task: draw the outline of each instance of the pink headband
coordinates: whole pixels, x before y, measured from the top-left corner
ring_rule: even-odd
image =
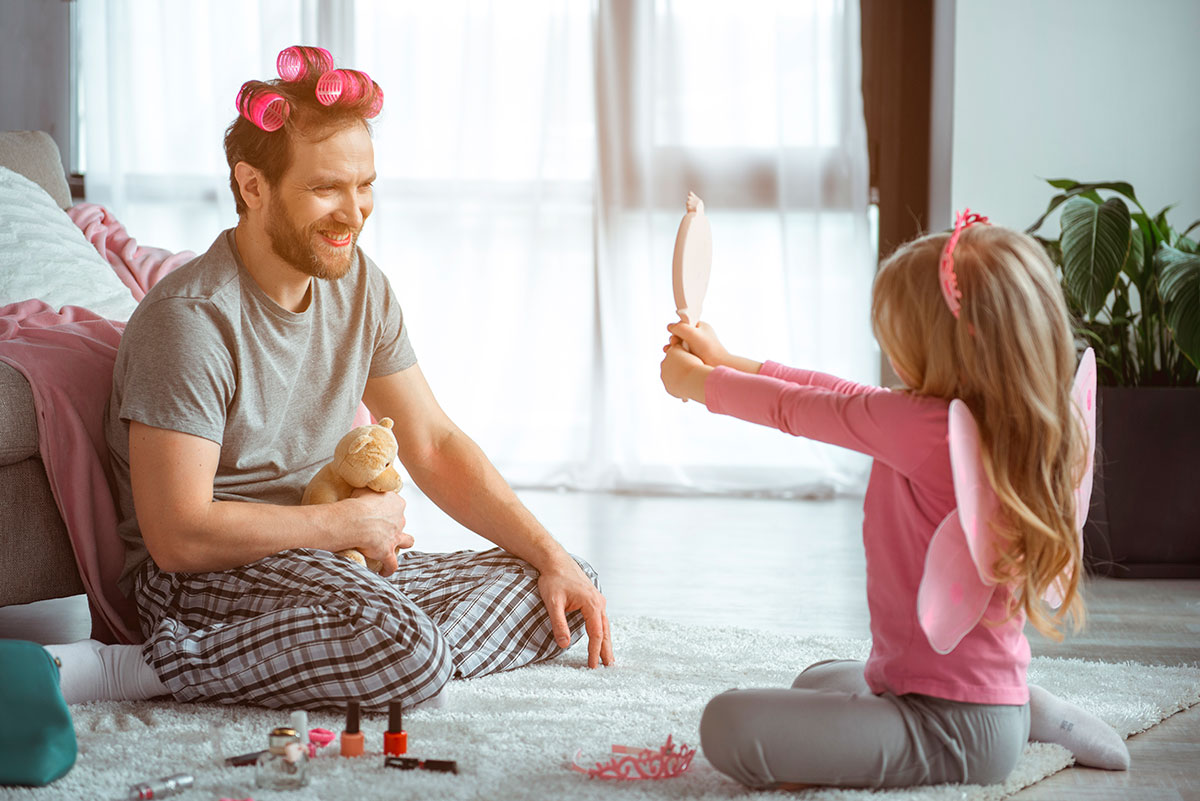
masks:
[[[369,95],[372,101],[365,118],[373,118],[380,112],[383,102],[383,91],[365,72],[346,69],[334,69],[332,55],[324,48],[301,46],[291,46],[278,53],[276,67],[280,78],[288,82],[299,81],[319,74],[315,90],[317,99],[322,105],[328,106],[338,102],[354,103]],[[239,91],[236,102],[239,114],[268,134],[282,127],[290,113],[290,105],[283,95],[272,90],[269,85],[256,81],[247,81]]]
[[[963,230],[975,223],[990,224],[987,217],[972,213],[969,208],[957,213],[954,229],[940,258],[939,267],[940,286],[947,305],[955,318],[959,319],[962,294],[958,287],[957,276],[954,269],[953,251]]]

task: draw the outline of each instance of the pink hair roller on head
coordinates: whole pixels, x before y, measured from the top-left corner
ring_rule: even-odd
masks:
[[[352,102],[364,97],[369,93],[373,93],[372,104],[366,116],[369,118],[377,115],[381,109],[383,101],[383,92],[366,73],[357,70],[338,69],[325,72],[318,81],[315,90],[318,101],[323,105],[328,106],[340,101]]]
[[[276,67],[280,78],[289,82],[301,80],[309,75],[320,75],[333,69],[334,61],[329,51],[323,48],[297,45],[286,48],[278,54]]]
[[[282,127],[290,112],[290,106],[285,98],[278,93],[262,88],[256,90],[248,87],[257,82],[249,81],[244,84],[239,92],[236,103],[238,110],[245,118],[265,132],[272,132]]]

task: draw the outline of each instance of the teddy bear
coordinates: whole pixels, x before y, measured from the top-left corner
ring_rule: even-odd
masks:
[[[350,430],[336,445],[333,460],[321,468],[308,483],[302,497],[301,505],[332,503],[350,497],[354,489],[364,487],[380,492],[398,492],[403,482],[394,465],[398,454],[398,444],[392,430],[394,424],[392,418],[384,417],[375,424],[364,425]],[[338,552],[338,556],[354,561],[378,574],[382,568],[382,561],[367,558],[357,548]]]

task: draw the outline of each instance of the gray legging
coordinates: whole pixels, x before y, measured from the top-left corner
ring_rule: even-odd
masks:
[[[751,788],[773,788],[785,783],[877,788],[946,783],[990,784],[1003,781],[1015,765],[1027,742],[1030,724],[1029,705],[989,705],[957,702],[916,694],[873,694],[865,681],[863,662],[842,660],[813,664],[797,677],[790,689],[730,690],[711,699],[703,714],[699,730],[704,755],[717,769]]]

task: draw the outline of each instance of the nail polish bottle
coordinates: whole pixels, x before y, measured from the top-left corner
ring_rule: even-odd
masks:
[[[386,755],[398,756],[405,754],[407,750],[407,733],[403,730],[402,713],[402,701],[394,700],[389,703],[389,720],[388,729],[384,735],[384,751]]]
[[[349,701],[347,707],[345,730],[342,733],[340,741],[341,755],[345,757],[353,757],[362,756],[364,749],[364,737],[360,730],[360,705],[358,701]]]
[[[260,756],[257,762],[255,781],[257,787],[266,789],[279,790],[297,789],[308,784],[307,765],[308,758],[307,751],[300,744],[299,738],[294,728],[280,727],[271,731],[269,738],[269,749]]]
[[[290,727],[295,730],[302,748],[312,757],[312,750],[309,743],[309,732],[307,711],[303,710],[296,710],[291,713],[290,720]]]

